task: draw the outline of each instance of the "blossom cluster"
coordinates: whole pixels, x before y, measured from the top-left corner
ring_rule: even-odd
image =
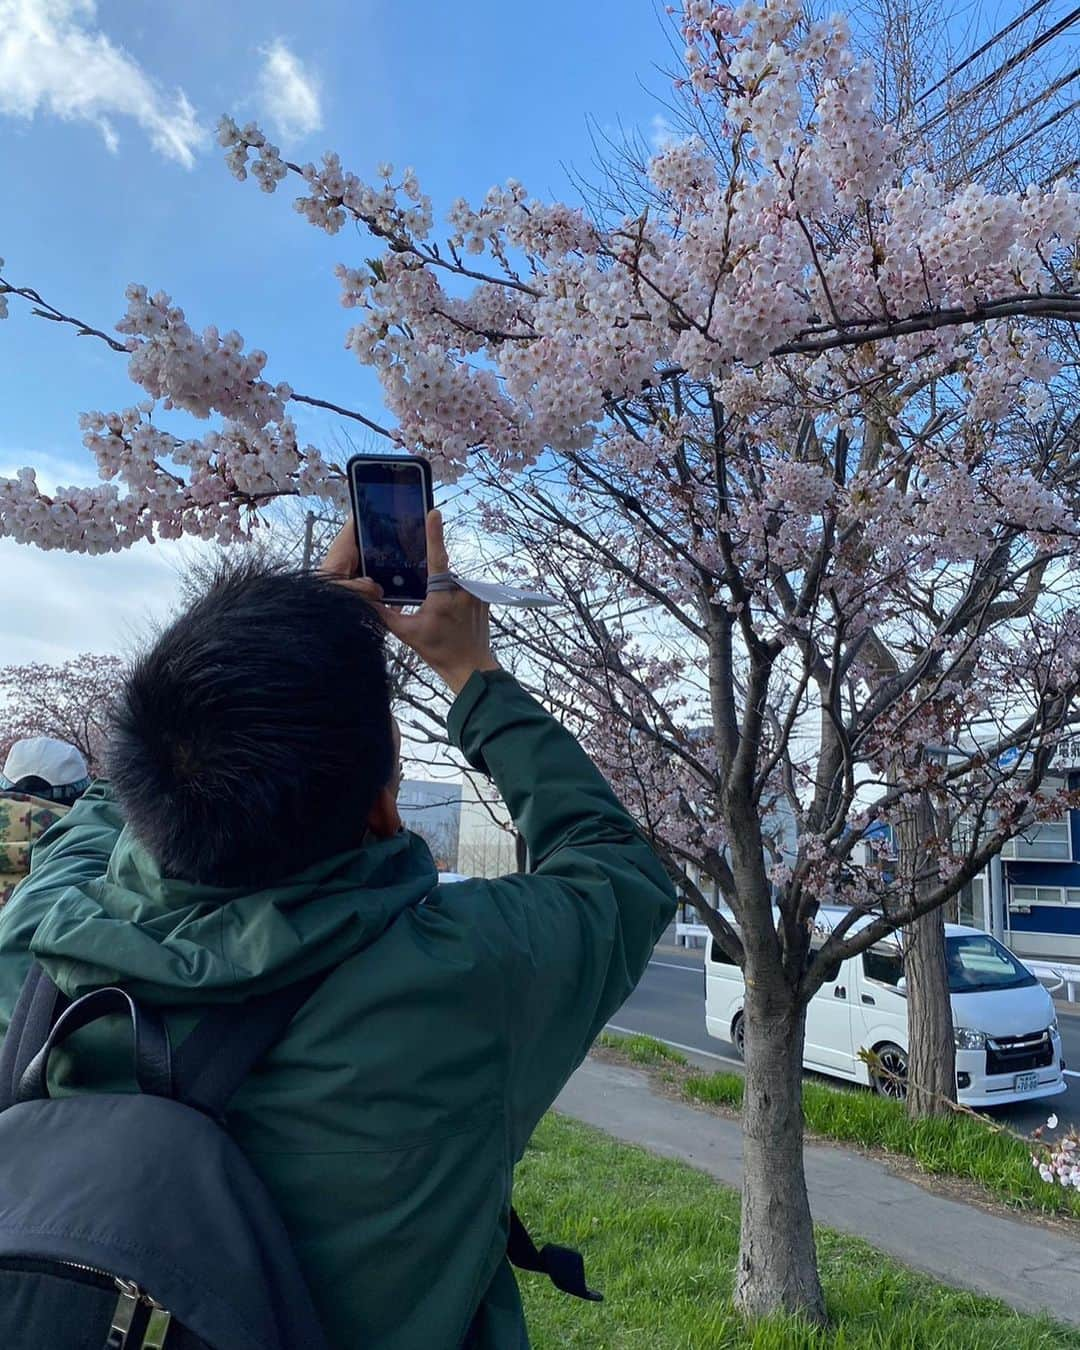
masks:
[[[130,286],[127,294],[128,306],[116,329],[126,338],[131,378],[151,397],[121,411],[83,413],[80,420],[84,444],[94,458],[102,483],[90,488],[61,487],[44,494],[32,469],[24,469],[13,479],[0,479],[0,532],[22,543],[91,554],[121,550],[140,540],[191,535],[220,542],[246,537],[254,526],[257,506],[282,494],[320,496],[342,503],[345,489],[340,471],[332,468],[314,446],[300,447],[294,423],[284,410],[293,393],[286,384],[271,385],[261,378],[267,358],[260,350],[245,352],[242,338],[234,331],[222,337],[212,326],[198,335],[166,294],[150,295],[143,286]],[[153,420],[158,408],[179,410],[204,420],[217,413],[223,421],[201,438],[179,438]]]
[[[1032,425],[1049,418],[1058,366],[1052,344],[1014,299],[1060,296],[1064,274],[1053,262],[1080,234],[1080,196],[1063,183],[1000,194],[975,183],[949,190],[930,172],[920,143],[878,120],[870,67],[856,56],[844,21],[808,22],[798,0],[728,5],[686,0],[682,89],[695,99],[712,135],[666,145],[649,162],[641,208],[599,223],[574,204],[537,201],[516,179],[490,190],[477,207],[459,199],[450,208],[444,243],[435,243],[432,205],[413,170],[380,165],[369,183],[328,152],[317,165],[288,162],[258,126],[223,117],[218,134],[230,171],[271,191],[296,180],[298,212],[331,235],[352,221],[384,247],[368,267],[341,264],[342,300],[356,317],[347,345],[380,379],[395,442],[429,455],[440,478],[453,481],[481,451],[512,475],[553,452],[571,455],[597,447],[631,473],[640,472],[657,442],[651,426],[677,420],[708,457],[717,414],[735,424],[755,463],[725,515],[750,577],[807,564],[830,518],[854,543],[830,580],[844,607],[864,583],[869,550],[887,575],[905,528],[920,566],[973,558],[992,545],[988,506],[993,488],[996,516],[1033,507],[1052,531],[1064,528],[1062,513],[1040,485],[1011,472],[965,485],[970,460],[956,450],[1022,416]],[[341,488],[310,447],[301,449],[285,411],[293,390],[264,380],[265,354],[212,327],[197,333],[169,297],[132,286],[119,330],[128,342],[131,377],[159,407],[221,420],[200,442],[163,434],[149,412],[90,414],[85,435],[102,473],[129,488],[119,501],[100,487],[43,498],[29,477],[0,485],[0,532],[61,547],[123,546],[158,529],[218,530],[205,513],[217,511],[226,534],[239,532],[252,505],[307,488],[325,470],[329,494]],[[874,390],[884,447],[906,435],[908,400],[889,394],[902,384],[951,390],[947,436],[929,439],[914,492],[898,493],[883,457],[832,488],[822,467],[787,451],[809,415],[819,438],[861,426]],[[715,530],[703,530],[673,566],[684,590],[715,566]],[[878,595],[865,593],[866,615],[877,618]],[[808,620],[796,614],[783,620],[792,635]],[[86,510],[109,517],[87,530]]]
[[[576,208],[534,201],[518,181],[491,190],[477,209],[458,199],[449,213],[448,255],[430,246],[430,206],[410,170],[395,184],[386,165],[379,185],[366,185],[334,156],[296,170],[307,186],[296,206],[319,227],[335,232],[351,217],[391,244],[376,270],[342,267],[345,304],[366,312],[348,338],[353,351],[378,372],[402,442],[420,447],[452,478],[480,446],[516,471],[550,448],[572,451],[603,435],[612,404],[633,399],[661,367],[715,383],[733,410],[768,383],[789,406],[811,384],[821,402],[842,407],[869,373],[847,361],[801,359],[778,366],[770,356],[787,343],[952,307],[977,308],[996,297],[1056,289],[1047,261],[1080,231],[1080,197],[1065,186],[992,194],[975,183],[949,194],[874,111],[872,69],[854,58],[843,20],[807,24],[795,0],[729,7],[695,0],[684,10],[686,81],[737,154],[731,171],[697,138],[665,146],[648,165],[650,184],[663,207],[601,229]],[[988,320],[980,326],[933,325],[916,335],[878,337],[869,361],[878,371],[905,365],[957,369],[968,384],[964,416],[973,422],[1000,421],[1022,403],[1034,419],[1046,412],[1045,386],[1057,372],[1044,342],[1028,325]],[[275,158],[261,131],[225,120],[220,133],[241,169],[250,150]],[[470,296],[440,283],[438,273],[480,279]],[[488,256],[491,270],[479,275],[458,258]],[[282,178],[275,168],[263,184],[273,189]]]
[[[1054,1140],[1043,1141],[1043,1128],[1036,1131],[1036,1137],[1039,1142],[1038,1150],[1031,1155],[1032,1164],[1044,1182],[1080,1191],[1080,1131],[1074,1126],[1064,1132]],[[1050,1114],[1045,1127],[1054,1132],[1060,1123],[1056,1114]]]

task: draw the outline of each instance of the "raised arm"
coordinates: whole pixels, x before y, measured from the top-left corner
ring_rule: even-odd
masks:
[[[388,629],[416,651],[457,696],[447,729],[472,764],[492,776],[528,846],[535,870],[531,874],[447,887],[433,902],[440,915],[469,932],[471,944],[505,990],[502,1008],[491,1010],[502,1022],[508,1053],[508,1106],[514,1150],[520,1154],[539,1116],[547,1109],[600,1030],[639,980],[656,940],[674,915],[675,896],[667,875],[631,818],[574,738],[495,663],[490,647],[487,606],[460,589],[433,591],[418,611],[408,615],[380,604],[381,592],[373,583],[355,577],[358,562],[352,528],[348,523],[329,553],[325,568],[381,609]],[[428,519],[428,566],[431,574],[450,572],[439,513]]]
[[[531,1132],[606,1023],[639,981],[657,940],[675,913],[675,895],[666,873],[635,824],[574,738],[505,672],[474,674],[451,710],[449,732],[471,763],[491,775],[528,845],[534,872],[444,889],[439,905],[461,903],[463,921],[477,926],[475,941],[487,947],[487,959],[500,965],[506,982],[505,1014],[510,1058],[509,1107],[515,1153],[520,1154]]]

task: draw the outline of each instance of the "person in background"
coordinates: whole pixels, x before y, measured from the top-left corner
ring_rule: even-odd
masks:
[[[51,737],[40,736],[18,740],[12,745],[0,777],[0,906],[7,902],[17,885],[29,872],[33,845],[51,826],[59,821],[91,784],[87,764],[79,750],[68,743]]]

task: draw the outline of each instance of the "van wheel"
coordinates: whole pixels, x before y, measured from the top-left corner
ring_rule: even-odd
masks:
[[[908,1063],[906,1052],[893,1043],[885,1043],[876,1047],[877,1065],[872,1074],[873,1088],[878,1095],[897,1100],[906,1100]]]
[[[734,1048],[740,1059],[745,1059],[745,1026],[744,1015],[740,1012],[733,1021],[731,1031]]]

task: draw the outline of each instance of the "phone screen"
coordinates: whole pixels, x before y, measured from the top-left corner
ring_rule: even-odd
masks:
[[[350,462],[350,487],[359,540],[362,572],[380,585],[387,603],[423,603],[427,583],[426,518],[430,497],[423,462],[405,460],[398,462],[374,459],[366,462],[362,457]]]

